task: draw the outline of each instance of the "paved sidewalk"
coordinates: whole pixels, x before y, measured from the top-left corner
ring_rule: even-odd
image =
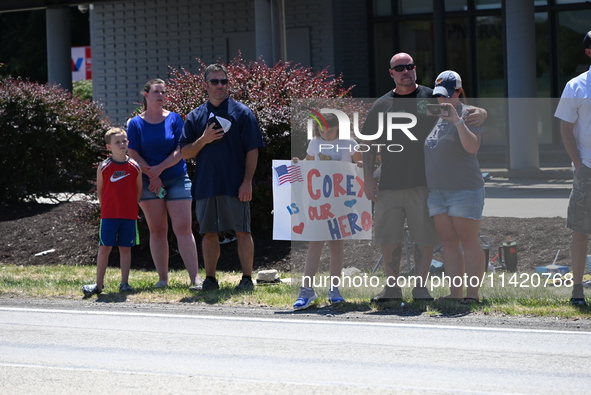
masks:
[[[507,178],[510,174],[497,169],[483,169],[483,173],[488,172],[493,175],[493,179],[485,183],[486,197],[483,215],[487,216],[524,218],[547,217],[557,217],[566,218],[569,197],[572,186],[572,179],[567,179],[570,174],[567,168],[554,171],[543,170],[527,178]],[[544,180],[543,176],[549,178]]]

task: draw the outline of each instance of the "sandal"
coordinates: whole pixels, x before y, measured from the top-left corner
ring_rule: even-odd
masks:
[[[435,301],[440,303],[443,302],[454,301],[456,302],[460,299],[453,297],[449,296],[443,296],[438,298],[438,299]]]
[[[479,304],[481,303],[479,299],[475,298],[472,298],[466,297],[462,299],[461,299],[459,303],[464,305]]]

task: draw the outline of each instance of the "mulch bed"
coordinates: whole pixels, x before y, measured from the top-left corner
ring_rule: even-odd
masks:
[[[76,201],[56,204],[23,203],[0,207],[0,264],[34,265],[38,264],[95,265],[98,241],[98,224],[83,220],[79,217],[80,205]],[[511,218],[489,217],[482,220],[481,234],[486,235],[495,251],[509,238],[517,242],[518,256],[518,270],[523,271],[535,271],[535,267],[551,264],[558,250],[560,250],[556,264],[570,266],[570,231],[565,228],[565,218]],[[274,268],[282,272],[289,271],[291,262],[305,262],[306,243],[294,243],[293,250],[290,241],[273,241],[270,233],[256,233],[252,234],[255,242],[255,270]],[[369,241],[351,241],[346,244],[345,267],[353,266],[363,270],[371,270],[379,257],[379,250]],[[132,268],[152,270],[153,266],[149,250],[148,235],[143,235],[142,244],[132,250]],[[221,255],[218,265],[218,270],[240,270],[236,247],[236,242],[221,245]],[[174,249],[174,238],[171,236],[171,249],[170,268],[179,269],[184,267],[179,255]],[[118,266],[118,255],[115,248],[110,258],[110,265]],[[328,268],[328,252],[326,247],[322,260],[321,269]],[[199,254],[201,254],[200,239],[196,234]],[[56,250],[39,256],[35,255],[46,250]]]

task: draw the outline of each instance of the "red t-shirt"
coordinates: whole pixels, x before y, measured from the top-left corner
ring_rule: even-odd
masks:
[[[137,162],[130,158],[125,162],[121,163],[108,158],[99,165],[103,181],[101,203],[101,219],[109,218],[114,219],[130,219],[137,220],[138,214],[137,189],[136,185],[138,174],[142,172],[140,166]]]

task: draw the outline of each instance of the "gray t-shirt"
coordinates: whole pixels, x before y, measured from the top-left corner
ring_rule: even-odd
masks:
[[[440,118],[425,141],[424,147],[427,183],[428,189],[471,190],[478,189],[484,186],[482,175],[476,154],[470,154],[463,148],[455,125],[449,121]],[[466,110],[471,107],[462,105],[456,109],[462,117],[466,114]],[[480,136],[482,132],[482,127],[472,127],[467,125],[470,130]]]

